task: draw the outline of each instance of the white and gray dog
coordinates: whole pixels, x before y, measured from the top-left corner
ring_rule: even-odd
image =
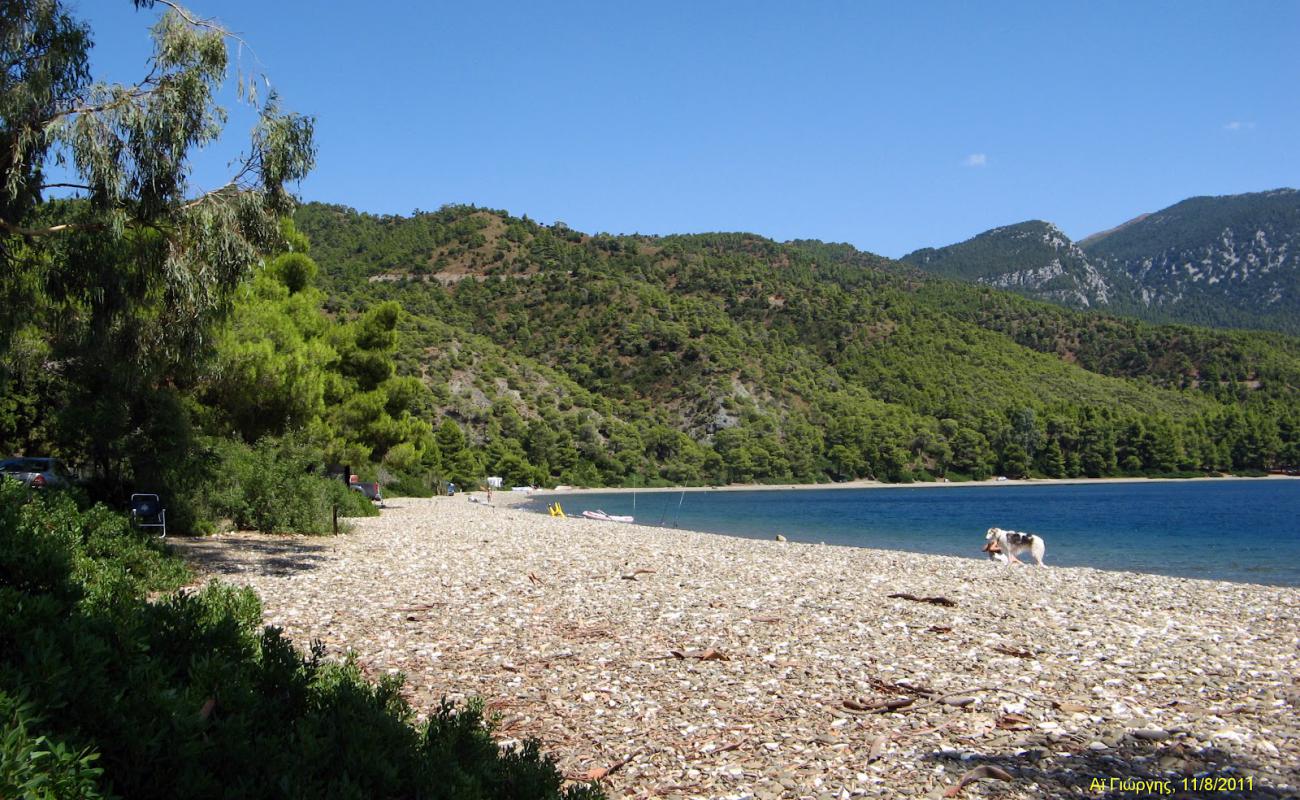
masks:
[[[986,543],[983,549],[991,558],[1008,564],[1023,563],[1018,557],[1027,552],[1031,554],[1037,566],[1044,566],[1045,544],[1042,538],[1038,535],[994,528],[987,530]]]

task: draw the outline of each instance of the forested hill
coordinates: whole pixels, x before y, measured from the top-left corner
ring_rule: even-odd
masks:
[[[1281,189],[1275,191],[1228,196],[1192,198],[1075,243],[1049,223],[1030,222],[994,229],[956,245],[918,250],[903,259],[928,272],[1003,288],[1075,308],[1101,308],[1155,322],[1169,321],[1229,328],[1268,329],[1300,334],[1300,191]]]
[[[453,207],[408,218],[367,216],[339,206],[310,204],[297,210],[296,226],[310,238],[333,313],[350,316],[385,300],[396,300],[407,312],[399,327],[398,370],[422,378],[432,391],[434,425],[452,420],[476,446],[484,473],[502,473],[514,481],[622,484],[734,481],[803,481],[865,477],[900,480],[1004,474],[1099,475],[1148,471],[1259,469],[1298,462],[1300,344],[1289,338],[1163,327],[1063,310],[991,289],[941,280],[844,245],[804,241],[781,244],[745,233],[658,237],[591,235],[483,209]]]
[[[959,244],[937,249],[928,248],[908,254],[903,260],[928,272],[947,277],[976,282],[1076,308],[1106,306],[1116,292],[1114,276],[1105,276],[1089,259],[1083,250],[1050,222],[1029,221],[988,231]]]
[[[1288,188],[1274,191],[1231,196],[1192,198],[1088,240],[1084,249],[1091,259],[1104,263],[1109,274],[1132,280],[1138,293],[1127,300],[1129,307],[1153,319],[1172,319],[1216,326],[1275,329],[1300,334],[1300,192]]]

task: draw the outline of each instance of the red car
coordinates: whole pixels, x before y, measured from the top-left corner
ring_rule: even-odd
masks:
[[[383,500],[379,483],[375,482],[360,482],[355,474],[349,477],[349,488],[362,494],[374,503],[378,504],[382,506]]]

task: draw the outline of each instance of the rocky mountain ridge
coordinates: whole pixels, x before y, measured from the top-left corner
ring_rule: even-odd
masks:
[[[1054,224],[1036,220],[993,229],[962,243],[945,248],[920,250],[906,256],[904,260],[927,271],[1012,291],[1074,308],[1083,309],[1109,305],[1114,291],[1113,282],[1092,262],[1084,251]]]
[[[960,243],[942,248],[928,248],[906,255],[903,260],[925,271],[1005,289],[1077,309],[1102,309],[1158,322],[1178,322],[1232,328],[1258,328],[1300,333],[1300,191],[1280,188],[1274,191],[1217,197],[1195,197],[1074,243],[1050,222],[1032,221],[996,228]]]

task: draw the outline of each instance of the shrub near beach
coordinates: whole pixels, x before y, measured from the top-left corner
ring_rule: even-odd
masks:
[[[266,437],[250,447],[237,441],[218,441],[222,468],[207,491],[208,515],[227,519],[237,528],[264,532],[327,533],[332,530],[334,508],[344,517],[376,516],[378,512],[362,494],[351,490],[341,482],[318,475],[321,455],[299,437],[288,436],[281,438]]]
[[[582,787],[562,789],[562,777],[533,744],[505,753],[498,749],[476,706],[460,709],[444,704],[417,726],[395,676],[368,684],[355,663],[326,662],[319,647],[305,657],[274,628],[262,628],[260,603],[252,591],[214,583],[196,593],[173,592],[189,577],[182,564],[118,515],[100,507],[81,512],[69,497],[31,498],[13,482],[0,482],[0,797],[129,798],[274,797],[351,798],[402,797],[494,798],[599,797],[599,792]],[[173,593],[150,603],[149,596],[159,591]]]

